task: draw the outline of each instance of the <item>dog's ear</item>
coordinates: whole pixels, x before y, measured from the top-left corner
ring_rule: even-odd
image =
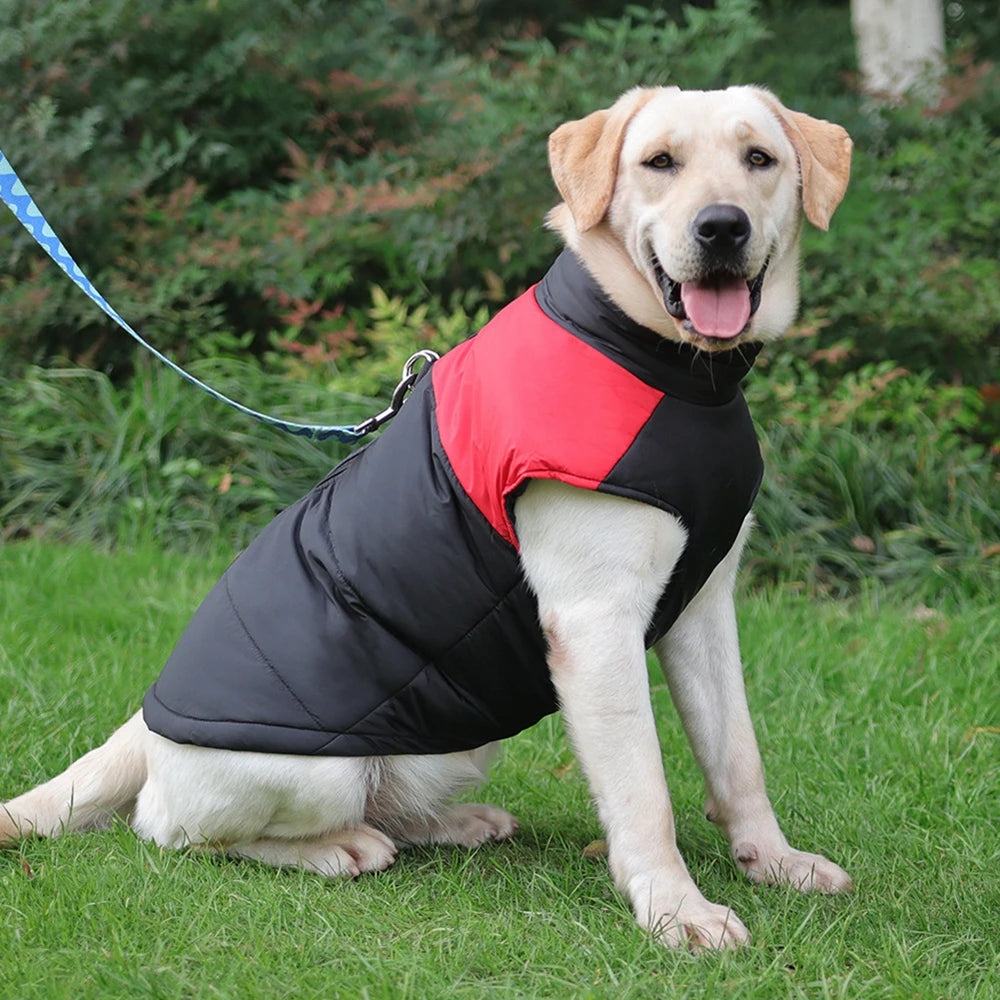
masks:
[[[579,231],[584,232],[596,226],[607,212],[616,185],[619,158],[627,126],[632,117],[658,92],[653,88],[634,88],[621,96],[612,107],[594,112],[582,119],[561,124],[550,136],[548,145],[550,169],[559,192],[570,211]]]
[[[799,163],[801,181],[803,210],[808,220],[819,229],[827,230],[833,213],[843,198],[849,181],[853,143],[845,129],[836,124],[785,108],[772,94],[758,89],[759,94],[777,116],[786,135],[794,147]]]

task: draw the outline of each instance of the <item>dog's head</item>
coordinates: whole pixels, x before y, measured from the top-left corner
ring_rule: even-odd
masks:
[[[850,172],[851,140],[841,127],[785,108],[773,95],[757,87],[734,87],[724,91],[683,91],[676,88],[638,88],[625,93],[612,107],[560,126],[549,138],[549,157],[553,177],[564,201],[549,214],[548,224],[559,232],[617,304],[633,319],[671,339],[680,339],[705,350],[727,350],[746,340],[769,340],[781,335],[794,318],[798,302],[798,248],[802,215],[824,230],[845,192]]]

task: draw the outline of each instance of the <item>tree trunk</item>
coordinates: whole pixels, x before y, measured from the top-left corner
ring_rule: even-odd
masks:
[[[908,92],[928,103],[934,103],[939,95],[939,82],[944,66],[944,20],[941,0],[851,0],[851,13],[859,66],[865,91],[876,100],[897,104]]]

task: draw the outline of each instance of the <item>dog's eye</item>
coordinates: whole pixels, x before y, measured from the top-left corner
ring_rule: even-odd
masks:
[[[667,170],[671,169],[676,165],[672,156],[666,152],[660,152],[646,161],[644,165],[656,170]]]
[[[762,149],[754,148],[747,152],[746,161],[749,166],[755,168],[765,168],[771,166],[775,161],[773,157]]]

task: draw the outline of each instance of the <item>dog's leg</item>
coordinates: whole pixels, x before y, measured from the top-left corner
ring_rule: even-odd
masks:
[[[141,836],[165,847],[220,846],[300,842],[314,846],[341,831],[363,830],[370,825],[365,818],[365,803],[379,776],[376,758],[313,757],[233,751],[178,744],[151,733],[147,743],[148,778],[137,800],[131,824]]]
[[[275,868],[292,867],[330,877],[356,877],[363,873],[384,870],[394,862],[397,851],[397,845],[382,832],[366,825],[360,825],[353,828],[338,830],[317,838],[295,840],[272,838],[218,848],[208,845],[196,845],[201,849],[215,850],[230,857],[257,861]]]
[[[390,834],[397,842],[409,844],[452,844],[472,848],[487,842],[508,839],[517,831],[519,824],[515,817],[500,808],[479,803],[447,804],[459,793],[481,782],[485,777],[498,749],[495,743],[464,752],[429,756],[419,755],[382,758],[378,761],[379,778],[366,810],[366,820]]]
[[[615,883],[629,900],[639,923],[671,946],[727,948],[747,941],[747,930],[731,910],[708,902],[694,883],[676,847],[673,818],[649,694],[643,635],[657,600],[685,545],[686,535],[678,520],[648,505],[553,483],[533,481],[516,505],[517,528],[526,575],[538,597],[541,620],[550,645],[549,665],[565,718],[607,834],[610,867]]]
[[[101,746],[89,752],[74,762],[61,774],[7,803],[0,803],[0,846],[29,834],[54,838],[66,832],[87,830],[107,826],[115,814],[127,816],[131,811],[146,778],[146,740],[148,734],[140,713],[136,713]]]
[[[139,796],[132,823],[139,834],[163,846],[191,849],[257,861],[273,867],[293,867],[331,877],[352,877],[391,866],[398,848],[391,838],[364,821],[365,802],[379,775],[378,760],[369,758],[306,757],[230,751],[178,744],[150,733],[147,744],[148,779]]]
[[[435,816],[413,819],[395,826],[393,832],[396,837],[406,843],[414,845],[427,844],[449,844],[473,848],[488,842],[511,839],[519,828],[518,820],[506,811],[490,805],[475,803],[460,803],[445,808]]]
[[[795,850],[788,843],[779,826],[765,789],[761,759],[746,700],[732,592],[741,551],[750,527],[749,517],[736,544],[657,648],[670,690],[707,784],[707,815],[726,832],[735,860],[752,881],[770,883],[789,883],[800,889],[833,892],[849,890],[852,882],[846,872],[824,857]]]

